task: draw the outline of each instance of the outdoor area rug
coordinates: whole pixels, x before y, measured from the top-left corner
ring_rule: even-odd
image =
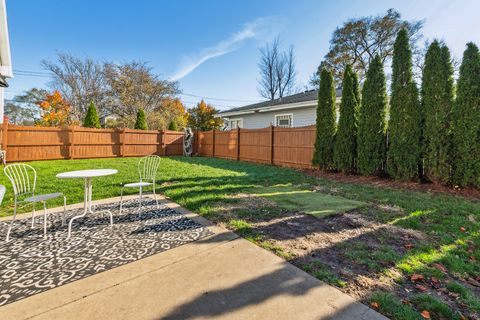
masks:
[[[140,212],[137,201],[124,202],[122,214],[119,214],[119,203],[99,205],[94,210],[108,209],[114,214],[114,226],[109,226],[109,216],[98,213],[76,220],[73,225],[71,238],[67,240],[67,226],[62,226],[60,220],[53,214],[49,216],[47,239],[43,239],[43,217],[37,217],[34,230],[30,228],[31,219],[15,220],[9,243],[4,242],[8,221],[0,223],[0,306],[5,305],[38,293],[90,276],[202,238],[213,233],[206,228],[172,209],[161,206],[157,208],[154,201],[145,199]],[[83,209],[67,210],[67,223],[69,218],[83,211]]]

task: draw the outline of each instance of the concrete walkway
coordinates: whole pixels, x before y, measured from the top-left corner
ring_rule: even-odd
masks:
[[[210,228],[215,233],[211,236],[149,257],[24,299],[0,308],[0,319],[144,319],[374,319],[387,319],[381,315],[334,288],[323,283],[271,253],[204,219],[164,199],[165,203]],[[118,198],[102,202],[118,201]]]

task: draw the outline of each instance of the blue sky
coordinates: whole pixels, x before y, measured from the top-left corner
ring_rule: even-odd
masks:
[[[403,0],[323,1],[239,0],[167,1],[145,0],[128,1],[124,0],[7,0],[7,9],[13,66],[14,70],[41,71],[40,63],[42,59],[55,60],[57,51],[83,57],[87,56],[102,61],[126,62],[131,60],[146,61],[161,77],[177,79],[184,94],[183,99],[189,107],[203,97],[220,109],[247,104],[263,99],[257,93],[259,48],[278,35],[285,46],[293,45],[296,53],[299,86],[303,87],[327,51],[330,37],[334,29],[349,18],[381,13],[390,8],[398,9],[405,19],[425,19],[424,35],[426,39],[439,38],[447,43],[455,56],[461,57],[466,42],[472,41],[480,45],[479,21],[480,1],[472,0]],[[18,76],[10,80],[11,87],[6,90],[7,99],[32,87],[47,87],[48,77]]]

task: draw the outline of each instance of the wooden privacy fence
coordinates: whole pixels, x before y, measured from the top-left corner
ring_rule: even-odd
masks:
[[[169,131],[121,129],[96,129],[73,126],[60,128],[50,127],[38,127],[10,125],[6,123],[0,126],[2,149],[7,151],[7,162],[41,160],[94,158],[115,157],[142,156],[153,154],[160,155],[183,155],[183,132]],[[313,154],[316,128],[312,126],[293,128],[270,127],[260,129],[239,129],[228,131],[221,131],[215,130],[203,132],[196,132],[194,149],[197,155],[300,168],[312,168],[311,161]]]
[[[60,128],[46,127],[17,126],[6,123],[1,126],[1,139],[2,149],[7,151],[7,162],[41,160],[116,157],[141,156],[153,154],[162,155],[183,155],[183,132],[169,131],[121,129],[95,129],[76,126],[71,126]]]
[[[228,131],[221,131],[215,130],[197,133],[197,155],[238,160],[300,168],[313,168],[311,163],[314,147],[316,128],[315,126],[310,126],[294,128],[286,128],[270,126],[270,127],[259,129],[239,129]]]

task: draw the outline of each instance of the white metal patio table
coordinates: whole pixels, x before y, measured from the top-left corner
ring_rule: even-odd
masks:
[[[83,213],[73,217],[70,219],[68,227],[68,239],[71,235],[71,230],[73,221],[80,218],[84,217],[87,213],[93,214],[92,207],[92,184],[93,178],[111,175],[118,173],[118,171],[114,169],[93,169],[89,170],[82,170],[66,172],[60,173],[55,176],[58,178],[63,179],[84,178],[84,209]],[[111,211],[107,210],[101,210],[104,212],[108,212],[110,216],[110,225],[113,225],[113,216]]]

